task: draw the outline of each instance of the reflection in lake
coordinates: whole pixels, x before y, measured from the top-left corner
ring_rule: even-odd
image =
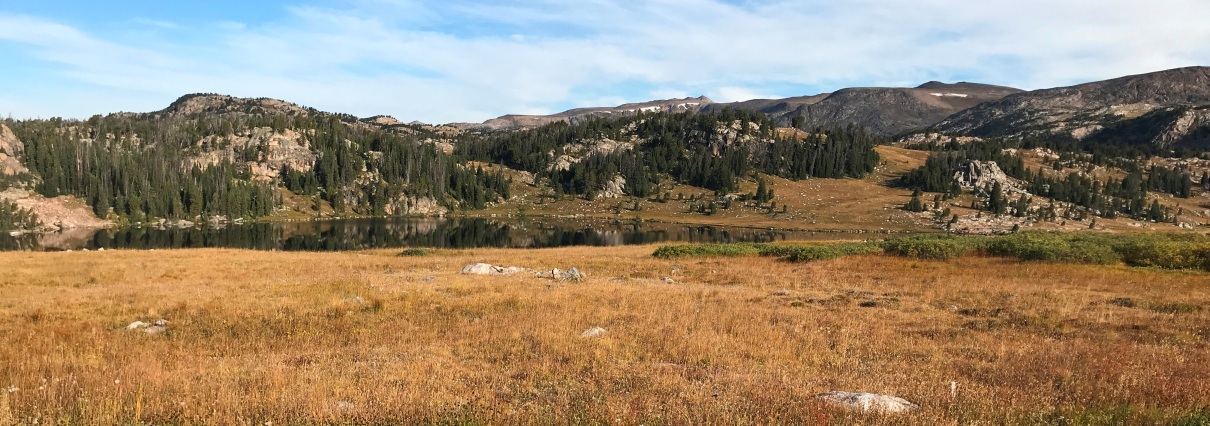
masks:
[[[261,223],[215,228],[166,229],[132,228],[93,230],[77,230],[67,233],[14,237],[0,235],[0,250],[143,249],[214,247],[277,250],[330,251],[401,247],[471,248],[478,247],[501,247],[532,248],[582,245],[603,246],[668,242],[766,242],[801,239],[836,238],[835,234],[824,234],[801,231],[779,231],[745,228],[654,223],[578,222],[556,223],[544,220],[508,221],[475,218],[463,219],[424,219],[377,218],[279,223]]]

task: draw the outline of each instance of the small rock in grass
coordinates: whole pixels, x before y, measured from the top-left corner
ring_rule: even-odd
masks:
[[[603,335],[606,331],[603,327],[595,326],[591,328],[584,331],[580,336],[586,338],[597,337]]]
[[[126,330],[131,331],[140,331],[149,334],[162,334],[166,332],[169,322],[164,319],[159,319],[152,323],[149,323],[141,321],[135,321],[126,326]]]
[[[497,266],[485,263],[476,263],[464,266],[461,272],[462,274],[479,275],[509,275],[526,270],[525,268],[515,267],[505,267]]]
[[[833,391],[816,395],[814,399],[856,411],[873,411],[889,413],[904,413],[919,409],[918,405],[898,397],[887,395],[859,392]]]

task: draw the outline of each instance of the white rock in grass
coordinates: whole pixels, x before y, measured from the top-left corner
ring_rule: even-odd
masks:
[[[525,268],[515,267],[504,267],[483,263],[465,265],[461,272],[462,274],[481,275],[509,275],[527,270]]]
[[[126,326],[126,330],[131,331],[141,331],[147,334],[161,334],[166,332],[169,321],[160,318],[153,323],[149,323],[141,321],[135,321]]]
[[[604,334],[606,331],[604,328],[597,326],[591,328],[584,331],[580,336],[586,338],[598,337]]]
[[[816,395],[815,399],[857,411],[875,411],[889,413],[904,413],[919,409],[918,405],[901,398],[895,396],[858,392],[833,391]]]

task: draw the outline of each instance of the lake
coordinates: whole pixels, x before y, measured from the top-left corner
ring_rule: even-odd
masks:
[[[691,225],[647,222],[643,223],[554,219],[504,220],[475,218],[432,219],[397,218],[372,218],[235,225],[219,228],[160,229],[145,227],[92,230],[70,230],[66,232],[15,237],[0,234],[0,250],[60,250],[200,248],[210,247],[297,251],[332,251],[408,247],[458,248],[492,247],[533,248],[572,246],[607,246],[672,242],[770,242],[791,240],[854,239],[858,234],[758,229],[737,227]]]

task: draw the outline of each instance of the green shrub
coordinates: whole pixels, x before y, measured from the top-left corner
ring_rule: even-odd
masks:
[[[777,257],[784,260],[802,262],[827,259],[850,255],[877,253],[882,250],[878,244],[851,242],[823,245],[774,244],[760,243],[704,244],[694,244],[663,246],[659,248],[652,255],[659,258],[676,258],[722,256],[726,257],[749,256]]]
[[[1198,269],[1210,271],[1210,242],[1205,237],[1195,238],[1188,236],[1139,235],[1124,238],[1112,247],[1120,254],[1126,264],[1133,266],[1150,267],[1156,267],[1168,269]]]
[[[1148,306],[1148,309],[1154,312],[1160,313],[1177,314],[1189,314],[1199,312],[1203,309],[1199,304],[1185,303],[1156,303]]]
[[[729,244],[717,243],[712,244],[691,244],[664,246],[657,249],[653,254],[654,257],[667,259],[672,258],[697,257],[724,256],[728,257],[743,256],[754,256],[760,254],[760,248],[765,244],[749,243],[733,243]]]
[[[840,244],[813,246],[797,246],[780,257],[785,260],[796,262],[805,262],[829,259],[846,256],[878,253],[883,250],[879,245],[870,243],[838,243]]]
[[[1127,265],[1171,269],[1198,269],[1210,271],[1210,237],[1193,234],[1151,234],[1129,235],[1045,232],[1024,232],[992,237],[927,234],[892,238],[879,243],[843,243],[823,245],[748,243],[718,244],[693,244],[662,246],[652,254],[657,258],[672,258],[722,256],[764,256],[799,262],[827,259],[850,255],[872,254],[882,251],[892,255],[923,259],[949,260],[972,254],[1009,257],[1023,260],[1091,264],[1116,264],[1124,261]]]
[[[990,238],[984,249],[987,254],[998,256],[1015,257],[1021,260],[1097,264],[1114,264],[1122,260],[1110,245],[1104,244],[1103,239],[1096,236],[1088,237],[1077,234],[1065,234],[1045,232],[1028,232]]]
[[[761,246],[759,256],[785,258],[791,256],[808,246],[802,245],[778,244],[766,244]]]
[[[978,250],[984,243],[985,238],[979,237],[963,237],[941,234],[934,235],[919,235],[888,239],[882,243],[882,247],[887,253],[899,256],[927,259],[945,260],[954,259]]]
[[[422,248],[408,248],[399,253],[397,256],[405,257],[428,256],[434,254],[430,250]]]

